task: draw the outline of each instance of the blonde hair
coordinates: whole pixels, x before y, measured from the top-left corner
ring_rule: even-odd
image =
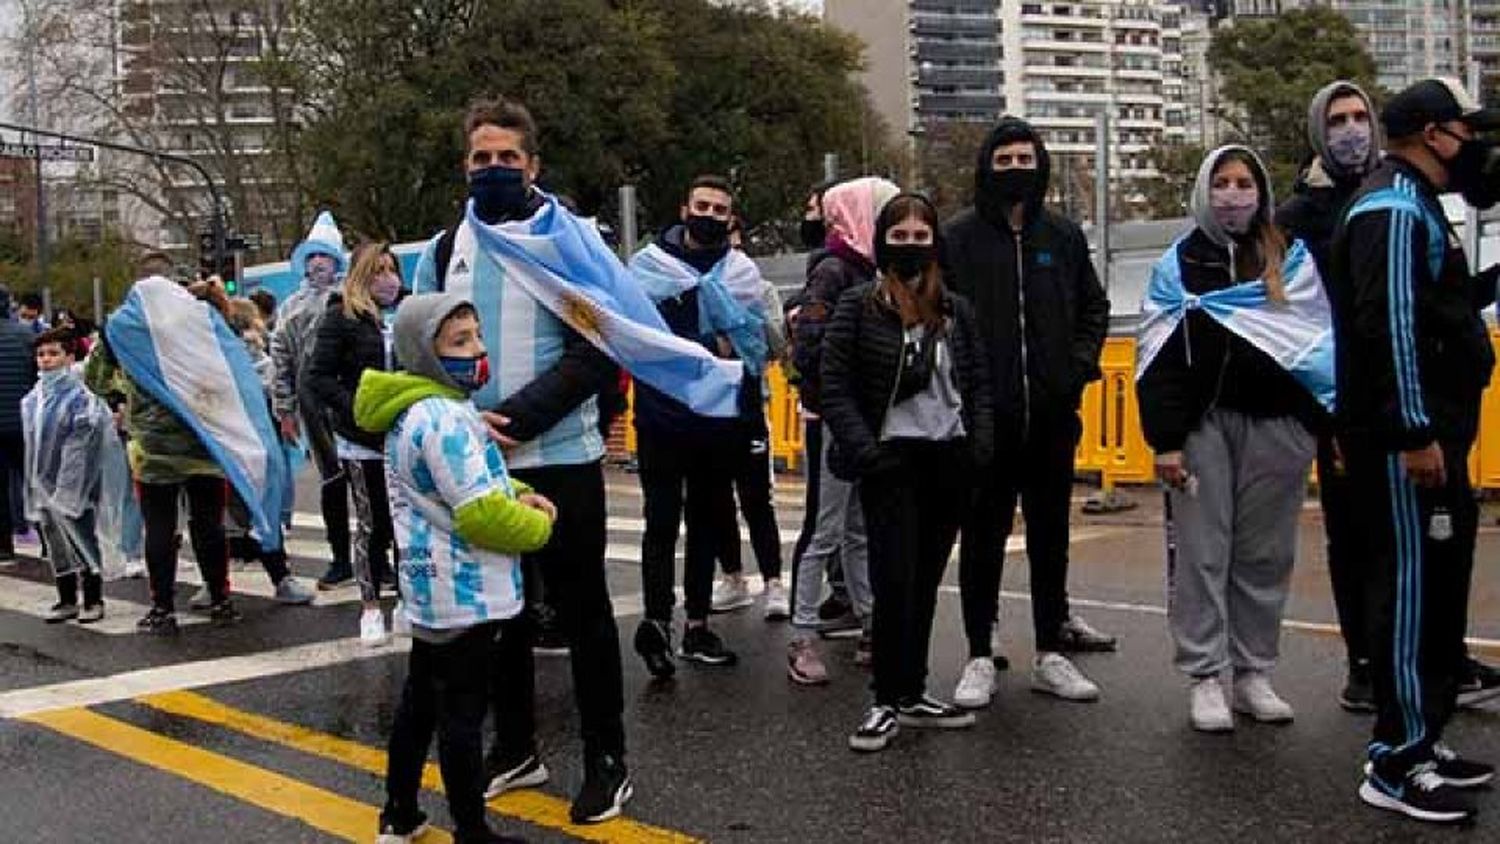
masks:
[[[226,319],[231,327],[244,339],[252,343],[263,352],[266,327],[258,306],[252,300],[235,298],[227,301]]]
[[[363,315],[379,321],[381,308],[375,303],[370,291],[370,283],[380,271],[382,258],[390,255],[393,271],[400,279],[400,266],[386,241],[373,241],[362,244],[353,251],[351,267],[343,287],[343,312],[346,317],[356,319]]]

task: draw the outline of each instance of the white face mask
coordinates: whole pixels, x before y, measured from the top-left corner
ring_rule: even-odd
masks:
[[[1243,234],[1249,231],[1259,205],[1258,191],[1252,188],[1225,187],[1211,189],[1210,194],[1210,202],[1214,218],[1230,234]]]
[[[1349,123],[1329,129],[1327,133],[1327,146],[1329,154],[1333,161],[1346,170],[1356,173],[1361,173],[1366,169],[1373,140],[1372,127],[1367,123]]]

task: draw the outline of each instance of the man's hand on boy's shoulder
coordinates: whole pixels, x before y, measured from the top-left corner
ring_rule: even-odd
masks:
[[[518,496],[518,501],[524,505],[540,511],[547,515],[550,522],[555,522],[557,518],[557,512],[556,507],[550,500],[543,496],[535,493],[526,493]]]
[[[494,411],[482,411],[481,416],[486,424],[490,438],[504,451],[508,451],[520,445],[519,441],[505,434],[503,430],[509,426],[511,422],[510,418]]]

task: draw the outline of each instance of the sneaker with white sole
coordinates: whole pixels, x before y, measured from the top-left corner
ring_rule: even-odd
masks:
[[[1475,813],[1474,804],[1463,791],[1445,783],[1435,770],[1436,763],[1426,763],[1413,769],[1398,783],[1392,785],[1373,773],[1365,778],[1358,791],[1360,797],[1365,803],[1374,807],[1399,813],[1417,820],[1433,823],[1462,823],[1471,819]]]
[[[140,558],[130,558],[125,561],[123,576],[127,579],[144,579],[147,575],[147,569],[144,560]]]
[[[410,844],[427,833],[429,829],[428,817],[418,809],[407,812],[400,812],[387,806],[381,813],[379,823],[380,831],[375,844]]]
[[[1118,645],[1117,637],[1098,631],[1079,616],[1072,615],[1063,624],[1059,636],[1062,650],[1066,652],[1114,652]]]
[[[1447,785],[1457,788],[1466,789],[1478,788],[1489,783],[1494,777],[1495,769],[1493,765],[1475,760],[1462,758],[1457,752],[1443,742],[1437,742],[1433,748],[1435,759],[1435,771]]]
[[[1222,685],[1217,676],[1209,676],[1195,679],[1190,692],[1190,720],[1194,729],[1205,732],[1224,732],[1233,731],[1234,721],[1225,697]]]
[[[79,616],[79,606],[75,603],[64,603],[60,602],[51,606],[43,616],[44,622],[48,624],[58,624],[75,619]]]
[[[1056,652],[1039,655],[1034,661],[1031,682],[1032,691],[1050,694],[1066,700],[1078,702],[1089,702],[1097,700],[1101,694],[1098,686],[1090,680],[1066,657]]]
[[[304,585],[294,577],[286,576],[275,587],[275,600],[279,603],[286,605],[308,605],[314,602],[315,596],[313,590]]]
[[[725,613],[751,606],[754,601],[749,591],[748,585],[743,576],[735,575],[726,575],[718,580],[713,586],[711,601],[711,608],[714,613]]]
[[[210,609],[213,605],[213,601],[211,591],[207,585],[201,585],[190,600],[189,605],[190,610],[198,612],[204,612]]]
[[[587,761],[584,781],[570,807],[569,818],[575,824],[593,824],[603,822],[620,815],[624,805],[633,797],[633,782],[623,761],[617,757],[605,755]]]
[[[927,729],[960,729],[972,726],[976,720],[974,714],[925,694],[918,698],[904,703],[897,707],[899,725]]]
[[[105,608],[103,602],[90,605],[85,605],[79,612],[77,618],[78,624],[90,624],[99,622],[105,617]]]
[[[1244,714],[1261,723],[1290,723],[1294,718],[1294,710],[1275,691],[1266,675],[1262,672],[1241,672],[1235,676],[1233,687],[1233,705],[1234,711]]]
[[[778,578],[766,582],[764,593],[765,597],[765,621],[783,621],[789,619],[791,614],[788,590]]]
[[[827,669],[814,644],[810,639],[798,638],[788,644],[788,676],[793,682],[803,685],[822,685],[829,682]]]
[[[996,690],[996,668],[991,658],[981,657],[972,659],[968,662],[954,693],[954,703],[962,708],[975,709],[983,708],[989,705]]]
[[[862,752],[876,752],[884,749],[899,731],[899,724],[896,711],[893,707],[876,705],[870,708],[862,719],[858,727],[850,737],[849,742],[851,749]]]
[[[393,636],[401,638],[411,638],[412,634],[410,619],[407,615],[404,601],[398,601],[393,609],[391,620],[391,631]]]
[[[389,638],[386,627],[383,612],[379,607],[363,609],[360,619],[360,638],[362,643],[370,647],[377,647],[386,643]]]
[[[487,767],[490,778],[484,796],[487,801],[510,791],[528,788],[535,788],[548,783],[550,773],[537,754],[531,753],[525,758],[513,763],[502,763],[488,762]]]

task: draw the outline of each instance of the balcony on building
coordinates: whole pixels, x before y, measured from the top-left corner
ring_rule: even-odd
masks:
[[[999,64],[1001,57],[1001,49],[997,42],[960,41],[920,39],[911,47],[910,56],[919,63],[926,62],[937,64],[960,62],[972,65],[981,64]]]
[[[1095,3],[1071,2],[1029,2],[1021,4],[1021,19],[1024,24],[1061,24],[1102,28],[1108,25],[1108,18],[1101,7]]]

